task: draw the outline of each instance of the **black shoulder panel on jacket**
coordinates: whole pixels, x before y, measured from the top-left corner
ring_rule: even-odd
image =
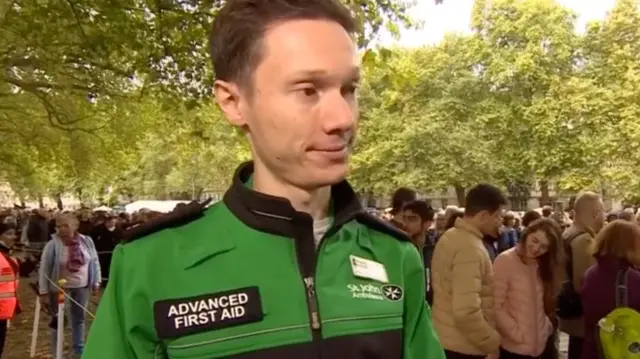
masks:
[[[410,239],[406,233],[396,228],[390,224],[364,211],[356,214],[355,220],[365,225],[370,228],[391,236],[401,241],[410,241]]]
[[[203,212],[211,201],[210,199],[202,203],[194,201],[186,205],[179,206],[169,213],[163,214],[152,220],[133,227],[127,230],[124,234],[124,242],[128,243],[165,229],[178,227],[194,221],[203,216]]]

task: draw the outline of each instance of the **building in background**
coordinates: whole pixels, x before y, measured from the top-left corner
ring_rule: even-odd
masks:
[[[564,209],[569,208],[572,204],[572,198],[574,198],[579,194],[572,192],[556,192],[553,185],[549,185],[549,191],[550,203],[542,203],[543,194],[539,185],[535,185],[526,193],[521,193],[515,194],[505,190],[505,193],[510,202],[509,209],[517,211],[525,211],[539,208],[546,204],[552,205],[557,202],[562,202]],[[460,206],[456,194],[456,189],[452,186],[444,190],[419,193],[419,197],[431,203],[433,208],[445,208],[450,205]],[[387,196],[374,196],[374,197],[363,195],[361,199],[364,206],[367,207],[384,208],[390,206],[390,194]],[[605,207],[608,211],[615,210],[613,211],[621,210],[623,206],[621,201],[617,199],[605,196],[604,202]]]

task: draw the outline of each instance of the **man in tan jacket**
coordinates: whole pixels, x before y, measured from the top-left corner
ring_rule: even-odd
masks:
[[[484,235],[497,236],[502,223],[502,213],[507,201],[499,189],[490,185],[482,184],[470,189],[465,199],[465,216],[456,220],[454,227],[444,233],[436,245],[432,262],[432,276],[434,295],[433,311],[432,315],[435,328],[448,359],[481,359],[498,351],[501,338],[493,326],[494,311],[491,285],[493,274],[491,261],[482,240]]]
[[[564,292],[573,290],[579,295],[583,277],[587,269],[595,262],[591,253],[591,249],[595,235],[604,225],[605,213],[603,201],[598,194],[591,192],[586,192],[579,195],[574,204],[574,223],[563,233],[568,259],[568,273],[570,281],[566,283],[561,296],[573,294]],[[581,313],[574,313],[574,309],[564,314],[562,306],[559,306],[559,329],[569,335],[568,359],[579,359],[581,355],[584,332],[584,322]],[[579,303],[575,309],[581,312]]]

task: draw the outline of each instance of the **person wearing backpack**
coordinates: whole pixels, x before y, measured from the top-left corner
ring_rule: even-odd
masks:
[[[602,342],[603,348],[599,346],[600,330],[598,322],[602,319],[612,315],[617,306],[623,306],[635,311],[635,315],[640,318],[640,291],[640,271],[636,268],[640,267],[640,226],[634,223],[622,220],[615,220],[609,224],[596,236],[593,250],[593,254],[596,260],[596,264],[589,268],[584,276],[582,287],[582,301],[585,324],[585,334],[581,359],[610,359],[601,356],[602,349],[614,350],[618,353],[624,352],[628,347],[625,341],[617,341],[613,346],[622,344],[624,347],[620,350],[611,347],[611,342]],[[625,286],[626,292],[622,298],[618,298],[616,287],[620,279]],[[626,359],[626,356],[616,355],[616,359]],[[622,332],[626,329],[622,326],[615,329]],[[633,342],[637,342],[640,338],[632,338]]]
[[[584,335],[584,322],[580,290],[584,273],[595,262],[591,252],[594,237],[604,224],[605,214],[604,205],[600,196],[593,192],[586,192],[579,195],[574,204],[574,222],[563,234],[566,259],[566,279],[562,286],[562,289],[557,301],[557,315],[559,319],[559,330],[569,335],[568,359],[580,359]]]

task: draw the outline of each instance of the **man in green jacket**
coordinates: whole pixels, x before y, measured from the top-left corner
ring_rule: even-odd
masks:
[[[345,178],[358,112],[355,92],[359,75],[357,52],[352,37],[356,25],[349,12],[336,0],[230,0],[219,12],[214,23],[211,40],[217,102],[230,122],[245,132],[251,144],[254,160],[239,167],[222,201],[208,208],[196,202],[134,229],[129,242],[116,248],[113,256],[110,279],[91,330],[83,359],[175,359],[250,358],[304,359],[309,358],[346,359],[374,358],[385,359],[444,359],[444,354],[432,327],[429,308],[425,302],[425,279],[421,256],[405,235],[365,213]]]

